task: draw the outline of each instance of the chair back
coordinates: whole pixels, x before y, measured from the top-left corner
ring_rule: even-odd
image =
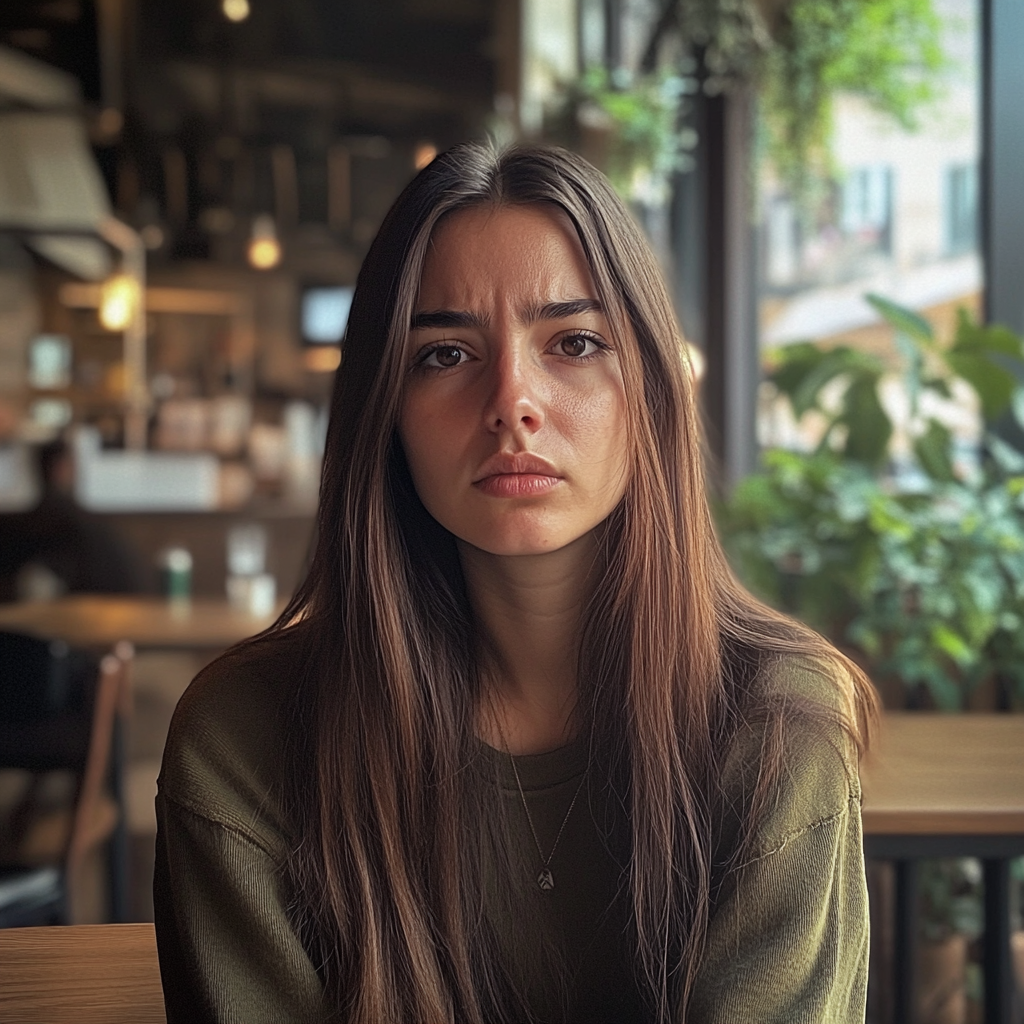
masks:
[[[111,925],[59,926],[0,930],[0,1022],[14,1024],[43,1021],[58,1024],[166,1024],[153,924]]]
[[[75,906],[82,865],[91,850],[113,838],[110,855],[112,913],[115,920],[124,920],[126,858],[123,795],[123,740],[118,722],[126,713],[132,648],[125,643],[99,661],[87,653],[69,650],[62,642],[0,632],[0,768],[19,768],[31,773],[32,781],[18,805],[8,810],[3,824],[6,837],[0,848],[8,874],[26,869],[38,870],[47,865],[61,868],[60,884],[43,903],[41,912],[24,911],[10,891],[0,901],[0,924],[43,924],[55,917],[66,922],[70,906]],[[75,780],[74,799],[69,806],[55,808],[37,805],[36,794],[45,773],[57,770],[69,771]]]

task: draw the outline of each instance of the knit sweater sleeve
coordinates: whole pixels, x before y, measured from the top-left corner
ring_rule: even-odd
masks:
[[[800,832],[781,849],[750,864],[718,907],[709,932],[707,949],[691,1003],[687,1024],[735,1024],[742,1021],[763,1024],[863,1024],[865,1017],[868,949],[867,897],[864,876],[859,809],[851,807]]]
[[[319,1021],[323,1016],[321,981],[288,916],[293,897],[286,868],[291,844],[289,823],[279,798],[284,759],[280,723],[288,713],[287,674],[273,648],[255,658],[230,657],[214,664],[196,679],[177,707],[165,749],[157,797],[157,843],[154,879],[154,907],[159,956],[168,1024],[278,1024]]]
[[[721,876],[708,932],[706,949],[689,1005],[686,1024],[865,1024],[868,957],[868,905],[863,852],[859,780],[853,747],[838,727],[796,719],[784,739],[785,769],[770,806],[758,824],[745,862]],[[733,760],[729,793],[736,807],[743,807],[760,747],[756,731],[750,733]],[[736,832],[726,827],[725,856],[733,852]]]
[[[321,1020],[321,986],[317,976],[284,911],[288,899],[281,873],[268,851],[241,831],[203,817],[161,794],[157,801],[159,830],[154,881],[154,899],[161,971],[168,1024],[282,1024],[286,1022],[312,1022]]]

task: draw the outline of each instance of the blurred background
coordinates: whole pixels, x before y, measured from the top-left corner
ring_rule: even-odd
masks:
[[[154,825],[151,797],[173,704],[200,666],[270,621],[302,576],[310,548],[327,409],[357,272],[382,217],[403,186],[441,150],[466,139],[538,139],[574,148],[606,172],[644,229],[662,264],[699,382],[721,532],[739,575],[768,602],[810,621],[869,671],[895,724],[911,718],[900,769],[865,807],[873,906],[872,1021],[1021,1022],[1024,854],[1024,655],[1024,10],[1018,0],[180,0],[6,0],[0,8],[0,631],[0,738],[14,754],[0,758],[0,923],[5,898],[65,921],[149,920]],[[884,825],[882,811],[946,813],[948,735],[971,767],[985,751],[992,762],[957,799],[989,817]],[[53,750],[54,718],[80,737]],[[899,788],[903,770],[916,772],[924,797]]]

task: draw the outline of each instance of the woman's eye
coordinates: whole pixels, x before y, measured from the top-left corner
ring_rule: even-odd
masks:
[[[421,360],[420,365],[438,368],[450,368],[458,365],[463,361],[465,354],[459,347],[450,345],[440,345],[429,350]]]
[[[560,354],[576,358],[584,357],[595,354],[602,346],[593,338],[584,334],[577,333],[564,336],[556,343],[556,351]]]

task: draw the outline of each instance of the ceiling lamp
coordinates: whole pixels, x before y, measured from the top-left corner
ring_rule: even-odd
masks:
[[[251,12],[249,0],[222,0],[222,11],[224,15],[228,20],[236,23],[241,22],[247,19]]]
[[[277,235],[276,226],[274,220],[271,216],[265,214],[256,217],[253,222],[251,237],[248,247],[247,254],[249,263],[256,269],[265,270],[275,267],[281,260],[281,247]]]
[[[141,300],[141,291],[138,280],[128,274],[120,273],[108,279],[101,287],[99,311],[99,319],[104,328],[111,331],[124,331],[133,320]]]

